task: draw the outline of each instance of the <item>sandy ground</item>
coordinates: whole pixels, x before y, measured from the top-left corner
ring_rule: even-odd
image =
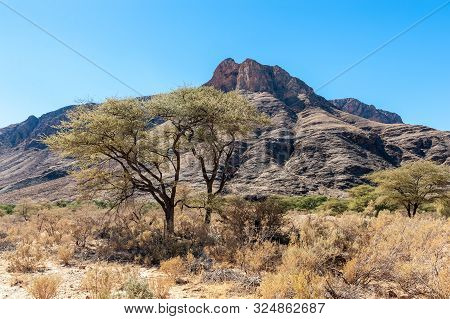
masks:
[[[93,262],[75,262],[69,266],[63,266],[49,260],[42,271],[28,274],[16,273],[11,273],[7,271],[8,263],[6,259],[6,252],[0,252],[0,299],[28,299],[33,297],[28,292],[26,288],[28,284],[32,281],[34,277],[42,275],[57,274],[62,278],[62,283],[58,291],[56,299],[84,299],[88,298],[88,293],[83,291],[80,287],[87,268]],[[242,298],[241,294],[232,283],[209,284],[201,282],[199,277],[187,278],[186,283],[173,286],[170,290],[170,298],[176,299],[195,298]],[[163,276],[165,275],[156,268],[149,268],[141,267],[139,270],[140,276],[145,279],[149,279]]]

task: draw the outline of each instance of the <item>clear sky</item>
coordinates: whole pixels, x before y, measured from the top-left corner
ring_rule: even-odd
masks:
[[[138,91],[147,94],[165,91],[184,85],[200,85],[209,79],[216,65],[225,58],[231,57],[240,62],[248,57],[265,64],[278,65],[316,89],[350,65],[442,4],[445,0],[375,0],[243,1],[209,1],[67,0],[63,1],[39,0],[0,0],[6,3],[104,68]],[[447,6],[327,86],[317,92],[327,98],[355,97],[365,102],[400,114],[406,122],[450,130],[450,5]],[[100,101],[109,96],[123,97],[137,94],[94,67],[0,4],[0,127],[21,121],[33,114],[37,116],[80,100]]]

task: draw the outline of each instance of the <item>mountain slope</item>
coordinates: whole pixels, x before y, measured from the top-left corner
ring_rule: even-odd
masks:
[[[334,106],[340,110],[374,121],[389,124],[403,124],[402,118],[398,114],[379,109],[372,105],[368,105],[356,99],[352,98],[346,98],[344,99],[335,99],[330,101]]]
[[[236,163],[236,174],[228,184],[227,191],[244,194],[267,193],[301,194],[310,193],[338,193],[354,185],[364,182],[364,175],[373,171],[398,166],[405,161],[423,158],[450,165],[450,132],[440,131],[423,126],[402,124],[400,116],[376,108],[353,99],[334,100],[330,101],[314,93],[313,89],[278,66],[266,66],[249,59],[239,64],[231,59],[226,59],[218,65],[211,79],[205,83],[224,91],[239,90],[260,110],[270,116],[271,124],[255,132],[251,137],[239,144],[240,161]],[[52,133],[53,127],[73,105],[37,118],[32,117],[23,123],[0,130],[0,202],[11,201],[27,198],[50,200],[75,196],[73,182],[65,173],[70,163],[55,157],[37,141],[39,135]],[[182,177],[187,181],[200,181],[199,177],[189,168]]]

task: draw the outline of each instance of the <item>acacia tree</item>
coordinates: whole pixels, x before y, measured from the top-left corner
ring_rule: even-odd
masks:
[[[128,99],[122,100],[110,99],[97,107],[80,107],[69,113],[67,121],[61,123],[56,134],[44,139],[45,143],[54,151],[65,157],[71,158],[75,160],[74,174],[83,191],[93,194],[100,192],[105,192],[112,196],[116,205],[135,195],[137,192],[150,194],[162,208],[165,214],[166,232],[171,235],[174,231],[174,211],[176,204],[176,195],[181,169],[181,155],[183,151],[183,140],[187,130],[195,124],[184,118],[169,119],[158,125],[158,113],[149,104],[135,99]]]
[[[377,191],[385,196],[392,201],[404,207],[409,217],[414,217],[418,209],[421,205],[445,199],[449,195],[450,181],[450,168],[445,165],[438,165],[428,161],[421,160],[407,164],[399,168],[377,172],[370,175],[368,178],[377,184]]]
[[[117,100],[112,98],[100,105],[79,107],[68,114],[68,120],[61,123],[56,134],[43,140],[54,151],[65,157],[74,159],[74,169],[73,174],[77,179],[82,191],[92,196],[100,192],[107,193],[116,205],[138,194],[150,194],[162,208],[165,214],[166,230],[168,234],[174,234],[175,207],[183,200],[176,197],[182,171],[186,167],[181,165],[183,154],[194,152],[201,163],[201,170],[209,191],[220,174],[219,183],[216,194],[222,190],[228,177],[229,162],[237,136],[252,130],[251,119],[256,120],[260,114],[242,97],[237,92],[223,93],[211,88],[183,88],[168,94],[162,94],[145,101],[134,99]],[[245,121],[238,117],[244,116]]]
[[[209,86],[195,88],[181,88],[169,94],[163,95],[151,100],[152,108],[157,109],[159,114],[165,118],[190,118],[189,122],[195,123],[187,132],[186,136],[188,147],[198,162],[205,185],[206,190],[205,217],[205,223],[209,224],[211,220],[212,208],[212,202],[223,190],[226,183],[234,173],[236,163],[231,162],[233,158],[238,159],[235,152],[238,139],[245,137],[258,126],[268,122],[267,118],[262,114],[241,95],[236,91],[225,93]]]

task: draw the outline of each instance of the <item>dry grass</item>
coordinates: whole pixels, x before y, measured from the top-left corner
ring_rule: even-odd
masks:
[[[57,257],[61,264],[66,266],[70,264],[70,262],[74,256],[75,250],[73,246],[67,245],[69,246],[60,246],[57,251]]]
[[[160,263],[160,271],[164,272],[166,274],[171,278],[174,280],[187,275],[188,271],[187,262],[184,260],[179,256],[167,260]]]
[[[263,242],[250,245],[246,246],[236,252],[236,264],[241,268],[247,272],[252,273],[260,273],[264,271],[268,271],[275,268],[280,259],[282,250],[281,246],[275,243],[268,241]]]
[[[18,274],[37,271],[47,266],[52,268],[55,261],[64,265],[88,263],[83,281],[74,285],[89,293],[89,298],[169,298],[171,289],[180,278],[187,282],[186,288],[227,285],[226,294],[235,297],[298,298],[450,298],[450,221],[435,214],[426,214],[410,219],[394,213],[381,212],[378,217],[346,213],[338,216],[308,215],[292,212],[286,217],[281,209],[275,205],[264,208],[261,204],[250,204],[237,201],[225,207],[222,216],[216,215],[209,228],[202,226],[201,214],[187,209],[177,212],[176,237],[164,238],[162,215],[154,209],[130,209],[107,215],[103,211],[91,206],[76,209],[43,207],[27,216],[6,215],[0,218],[0,243],[8,262],[8,270]],[[134,267],[123,267],[124,262],[150,266],[160,265],[159,271],[165,275],[148,280],[137,273]],[[89,260],[104,261],[93,265]],[[31,286],[24,283],[18,285]]]
[[[397,295],[410,298],[450,298],[448,287],[449,277],[450,224],[449,220],[426,218],[428,217],[417,218],[413,220],[394,215],[384,214],[371,222],[367,235],[367,244],[358,251],[351,260],[347,262],[343,268],[343,277],[346,282],[375,290],[381,296],[385,296],[386,286]]]
[[[158,278],[153,278],[149,279],[149,284],[150,290],[155,299],[166,299],[170,297],[169,293],[170,289],[174,286],[175,282],[174,282],[173,278],[167,277],[156,277]]]
[[[42,245],[34,241],[31,242],[27,241],[19,244],[16,250],[9,254],[7,258],[9,263],[8,267],[8,271],[13,272],[33,272],[43,267],[43,263],[45,260],[45,253]]]
[[[98,264],[90,268],[86,273],[81,285],[81,288],[89,293],[89,297],[92,299],[110,299],[113,295],[114,289],[120,286],[121,272],[117,268],[106,265],[102,265]]]
[[[33,280],[31,284],[28,288],[29,293],[36,299],[51,299],[56,297],[59,287],[62,281],[61,277],[57,275],[42,275]]]

